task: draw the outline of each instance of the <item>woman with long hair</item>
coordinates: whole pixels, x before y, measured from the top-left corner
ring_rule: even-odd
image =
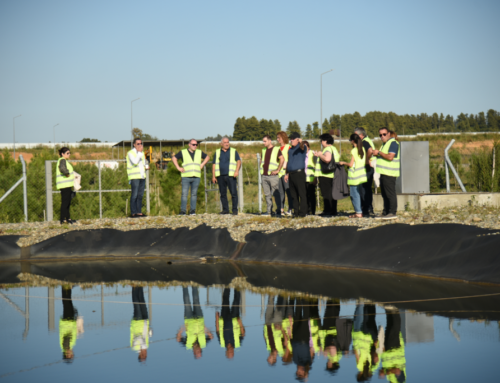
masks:
[[[70,219],[70,209],[72,190],[74,183],[74,174],[72,165],[69,161],[70,155],[70,149],[67,147],[62,147],[59,151],[59,155],[60,157],[57,163],[56,170],[56,189],[61,191],[61,197],[60,220],[61,224],[67,223],[74,224],[76,221]]]
[[[281,153],[284,157],[284,161],[283,166],[279,174],[279,189],[281,200],[281,215],[283,216],[284,214],[291,215],[291,209],[293,205],[293,201],[289,187],[289,182],[285,180],[286,169],[288,160],[288,151],[290,148],[288,135],[283,131],[277,132],[277,140],[279,144]],[[284,213],[285,199],[286,195],[288,199],[288,210]]]
[[[350,196],[355,211],[354,215],[348,216],[351,218],[363,218],[360,193],[361,193],[362,184],[367,182],[366,166],[367,162],[367,158],[366,151],[363,146],[361,138],[356,134],[352,134],[350,137],[350,141],[353,146],[351,153],[351,161],[348,163],[341,161],[340,164],[349,166],[348,175],[348,184],[350,187]]]
[[[318,180],[324,203],[324,209],[320,216],[324,217],[337,216],[337,200],[334,200],[332,194],[332,187],[334,175],[334,171],[325,172],[321,166],[322,162],[326,164],[330,163],[332,161],[338,163],[340,156],[335,146],[333,146],[334,142],[334,137],[327,133],[324,133],[319,137],[323,150],[319,151],[313,152],[317,158],[315,168],[315,175]]]

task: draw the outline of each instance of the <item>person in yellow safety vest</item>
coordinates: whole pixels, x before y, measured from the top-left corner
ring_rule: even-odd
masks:
[[[379,129],[379,135],[383,143],[380,150],[374,150],[373,155],[377,157],[376,164],[376,170],[380,175],[380,180],[382,196],[384,203],[384,209],[381,216],[376,218],[387,220],[397,219],[397,205],[396,180],[400,175],[400,144],[393,138],[391,138],[389,128],[384,127]]]
[[[283,338],[284,355],[282,357],[282,362],[285,366],[293,362],[293,349],[291,344],[292,336],[293,321],[294,307],[294,299],[287,297],[287,303],[285,304],[284,319],[282,320]]]
[[[283,297],[279,296],[276,301],[276,306],[274,306],[274,297],[269,294],[265,313],[264,337],[269,355],[267,359],[270,366],[276,364],[278,355],[282,358],[284,355],[284,333],[282,325],[284,310],[285,310]]]
[[[364,216],[374,215],[373,208],[373,191],[372,189],[374,172],[374,168],[370,166],[370,161],[373,154],[373,150],[375,150],[375,146],[372,140],[368,137],[366,132],[364,128],[356,128],[353,133],[357,134],[362,139],[362,143],[367,155],[367,165],[365,166],[366,170],[367,178],[367,182],[362,184],[361,195],[362,212]]]
[[[227,191],[228,187],[232,198],[232,215],[238,215],[237,179],[241,165],[241,159],[236,149],[230,147],[230,142],[228,137],[223,137],[221,141],[221,148],[216,151],[213,158],[212,173],[213,171],[212,182],[219,184],[220,199],[223,211],[219,214],[229,214],[229,206],[227,196]]]
[[[321,344],[321,349],[324,355],[327,359],[326,368],[331,374],[335,374],[340,367],[340,361],[342,358],[342,352],[339,352],[337,338],[337,326],[336,322],[340,313],[340,299],[329,299],[327,302],[321,328],[319,331],[319,336]]]
[[[316,209],[316,193],[317,179],[315,175],[315,166],[316,160],[313,152],[310,148],[310,145],[308,141],[302,141],[307,148],[306,161],[306,183],[307,181],[306,189],[307,197],[308,215],[315,215]]]
[[[293,199],[289,187],[289,181],[285,179],[287,163],[288,163],[288,151],[291,147],[287,133],[283,131],[277,133],[276,141],[277,140],[279,144],[280,150],[284,158],[284,162],[282,167],[278,175],[279,177],[279,189],[281,200],[281,215],[292,215]],[[288,198],[288,208],[285,213],[285,199]]]
[[[272,198],[274,197],[277,206],[276,213],[281,218],[281,199],[279,191],[279,177],[278,175],[282,168],[284,163],[284,158],[279,148],[273,146],[272,139],[268,134],[263,137],[263,143],[265,147],[262,151],[261,163],[260,167],[261,179],[263,189],[266,200],[267,208],[265,215],[274,215],[272,208],[273,206]]]
[[[202,349],[204,349],[209,341],[213,339],[213,336],[211,332],[205,325],[203,314],[200,303],[199,296],[198,287],[192,287],[193,302],[193,306],[191,306],[188,287],[184,287],[183,290],[184,312],[184,325],[179,330],[176,337],[177,341],[185,345],[187,350],[193,350],[194,358],[198,359],[202,357]],[[186,332],[186,336],[182,337],[182,332]]]
[[[323,150],[314,152],[314,155],[318,158],[316,162],[315,175],[319,181],[319,185],[324,201],[324,211],[319,215],[326,217],[337,215],[337,200],[334,200],[332,194],[332,190],[334,174],[334,170],[330,172],[324,172],[321,167],[321,163],[328,164],[333,160],[337,164],[340,160],[340,156],[335,146],[333,146],[334,142],[333,136],[327,133],[324,133],[319,137],[323,148]]]
[[[310,302],[303,299],[297,299],[297,302],[293,319],[292,338],[293,356],[293,362],[297,365],[296,376],[298,380],[307,380],[309,375],[314,356],[314,349],[311,343],[311,333],[309,325],[309,320],[311,319],[310,310]]]
[[[188,149],[184,149],[177,153],[172,159],[173,164],[181,174],[182,179],[181,181],[182,187],[180,215],[186,215],[187,211],[187,205],[189,189],[191,189],[190,200],[190,210],[189,215],[195,215],[196,213],[197,193],[201,178],[201,175],[203,168],[209,160],[209,156],[197,148],[198,144],[197,140],[191,139],[188,145]],[[177,162],[182,159],[182,168]]]
[[[134,311],[130,327],[130,348],[134,351],[138,353],[138,358],[139,362],[145,362],[147,355],[147,350],[149,346],[149,338],[153,335],[149,325],[149,320],[147,308],[144,297],[143,287],[138,287],[132,286],[132,299]]]
[[[366,305],[357,304],[354,316],[354,323],[352,333],[352,341],[354,353],[356,357],[356,365],[358,369],[357,377],[358,381],[369,380],[373,375],[379,365],[379,357],[376,350],[378,339],[378,335],[375,317],[376,313],[375,306],[372,304],[364,304]]]
[[[59,151],[60,158],[58,159],[56,169],[56,188],[61,191],[61,197],[60,220],[61,224],[67,223],[74,224],[76,221],[70,219],[70,208],[72,192],[75,177],[73,167],[69,161],[70,155],[70,149],[66,147],[62,147]]]
[[[133,148],[128,152],[126,157],[127,167],[127,172],[129,183],[131,186],[130,209],[132,218],[145,217],[145,216],[142,212],[142,201],[145,188],[146,171],[149,169],[149,165],[147,165],[143,150],[143,144],[142,139],[136,137],[133,141]]]
[[[232,308],[230,305],[230,288],[225,288],[223,292],[222,305],[221,312],[216,312],[216,332],[218,336],[221,347],[227,349],[225,354],[228,359],[233,359],[234,357],[235,350],[241,346],[245,333],[245,328],[240,317],[241,294],[239,290],[234,289],[234,294]]]
[[[367,181],[366,170],[365,165],[366,167],[367,156],[360,137],[356,134],[352,134],[350,137],[350,141],[353,146],[351,153],[351,157],[350,164],[342,161],[338,163],[341,165],[345,165],[349,167],[348,174],[348,184],[350,188],[350,197],[355,211],[355,215],[350,215],[349,218],[362,218],[363,216],[362,212],[361,195],[362,185]]]
[[[401,319],[399,310],[386,308],[387,325],[386,327],[383,352],[381,357],[382,361],[382,367],[379,372],[379,378],[386,377],[389,382],[394,383],[403,383],[407,380],[406,370],[405,346],[401,331]]]
[[[71,287],[62,286],[63,315],[59,322],[59,334],[60,346],[63,353],[63,361],[72,362],[74,358],[74,354],[73,349],[76,343],[77,337],[77,313],[72,301],[72,292]]]

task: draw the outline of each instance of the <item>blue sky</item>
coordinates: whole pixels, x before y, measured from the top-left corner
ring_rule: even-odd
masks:
[[[56,141],[75,141],[88,137],[115,142],[130,138],[130,101],[140,97],[134,104],[134,126],[166,140],[232,133],[236,118],[242,116],[280,120],[283,126],[296,119],[302,128],[320,118],[320,74],[330,69],[335,70],[323,76],[323,117],[357,111],[363,114],[372,110],[409,114],[441,112],[445,114],[476,113],[490,109],[500,110],[500,2],[495,0],[405,1],[178,1],[53,1],[1,0],[0,6],[0,125],[2,142],[12,142],[12,119],[16,115],[16,142],[52,142],[52,128],[56,123]]]

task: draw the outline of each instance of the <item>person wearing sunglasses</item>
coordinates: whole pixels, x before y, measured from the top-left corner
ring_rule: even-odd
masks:
[[[191,189],[190,200],[190,210],[189,215],[195,215],[196,213],[197,193],[201,178],[201,172],[203,168],[209,160],[209,158],[205,153],[198,149],[198,143],[196,139],[191,139],[188,145],[188,149],[184,149],[176,154],[172,159],[172,161],[181,174],[182,179],[182,183],[181,206],[179,215],[186,215],[188,195],[189,189]],[[182,167],[178,165],[178,160],[182,160]]]
[[[76,221],[70,219],[70,211],[71,197],[75,180],[75,176],[72,165],[69,161],[70,155],[70,149],[67,147],[62,147],[59,151],[60,158],[58,160],[56,168],[56,189],[61,191],[61,198],[60,221],[61,224],[69,223],[73,225]]]
[[[126,160],[127,162],[127,172],[129,183],[131,187],[130,209],[132,218],[145,217],[145,215],[141,212],[142,208],[142,201],[145,188],[146,176],[146,162],[143,150],[143,144],[142,139],[136,137],[133,141],[133,148],[127,154]]]
[[[399,144],[395,139],[391,137],[390,132],[386,127],[379,128],[379,135],[383,143],[379,150],[373,150],[373,155],[377,157],[376,164],[376,170],[380,175],[381,190],[384,204],[384,209],[381,216],[376,218],[387,220],[397,219],[396,213],[397,208],[396,180],[400,175],[400,151]]]

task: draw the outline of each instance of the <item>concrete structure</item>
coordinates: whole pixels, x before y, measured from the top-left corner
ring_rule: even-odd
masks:
[[[411,210],[421,210],[432,207],[439,208],[457,207],[474,205],[498,207],[500,206],[500,193],[482,193],[479,192],[475,193],[458,193],[426,194],[398,194],[398,211]],[[383,200],[381,194],[373,195],[373,205],[375,211],[383,211]]]

